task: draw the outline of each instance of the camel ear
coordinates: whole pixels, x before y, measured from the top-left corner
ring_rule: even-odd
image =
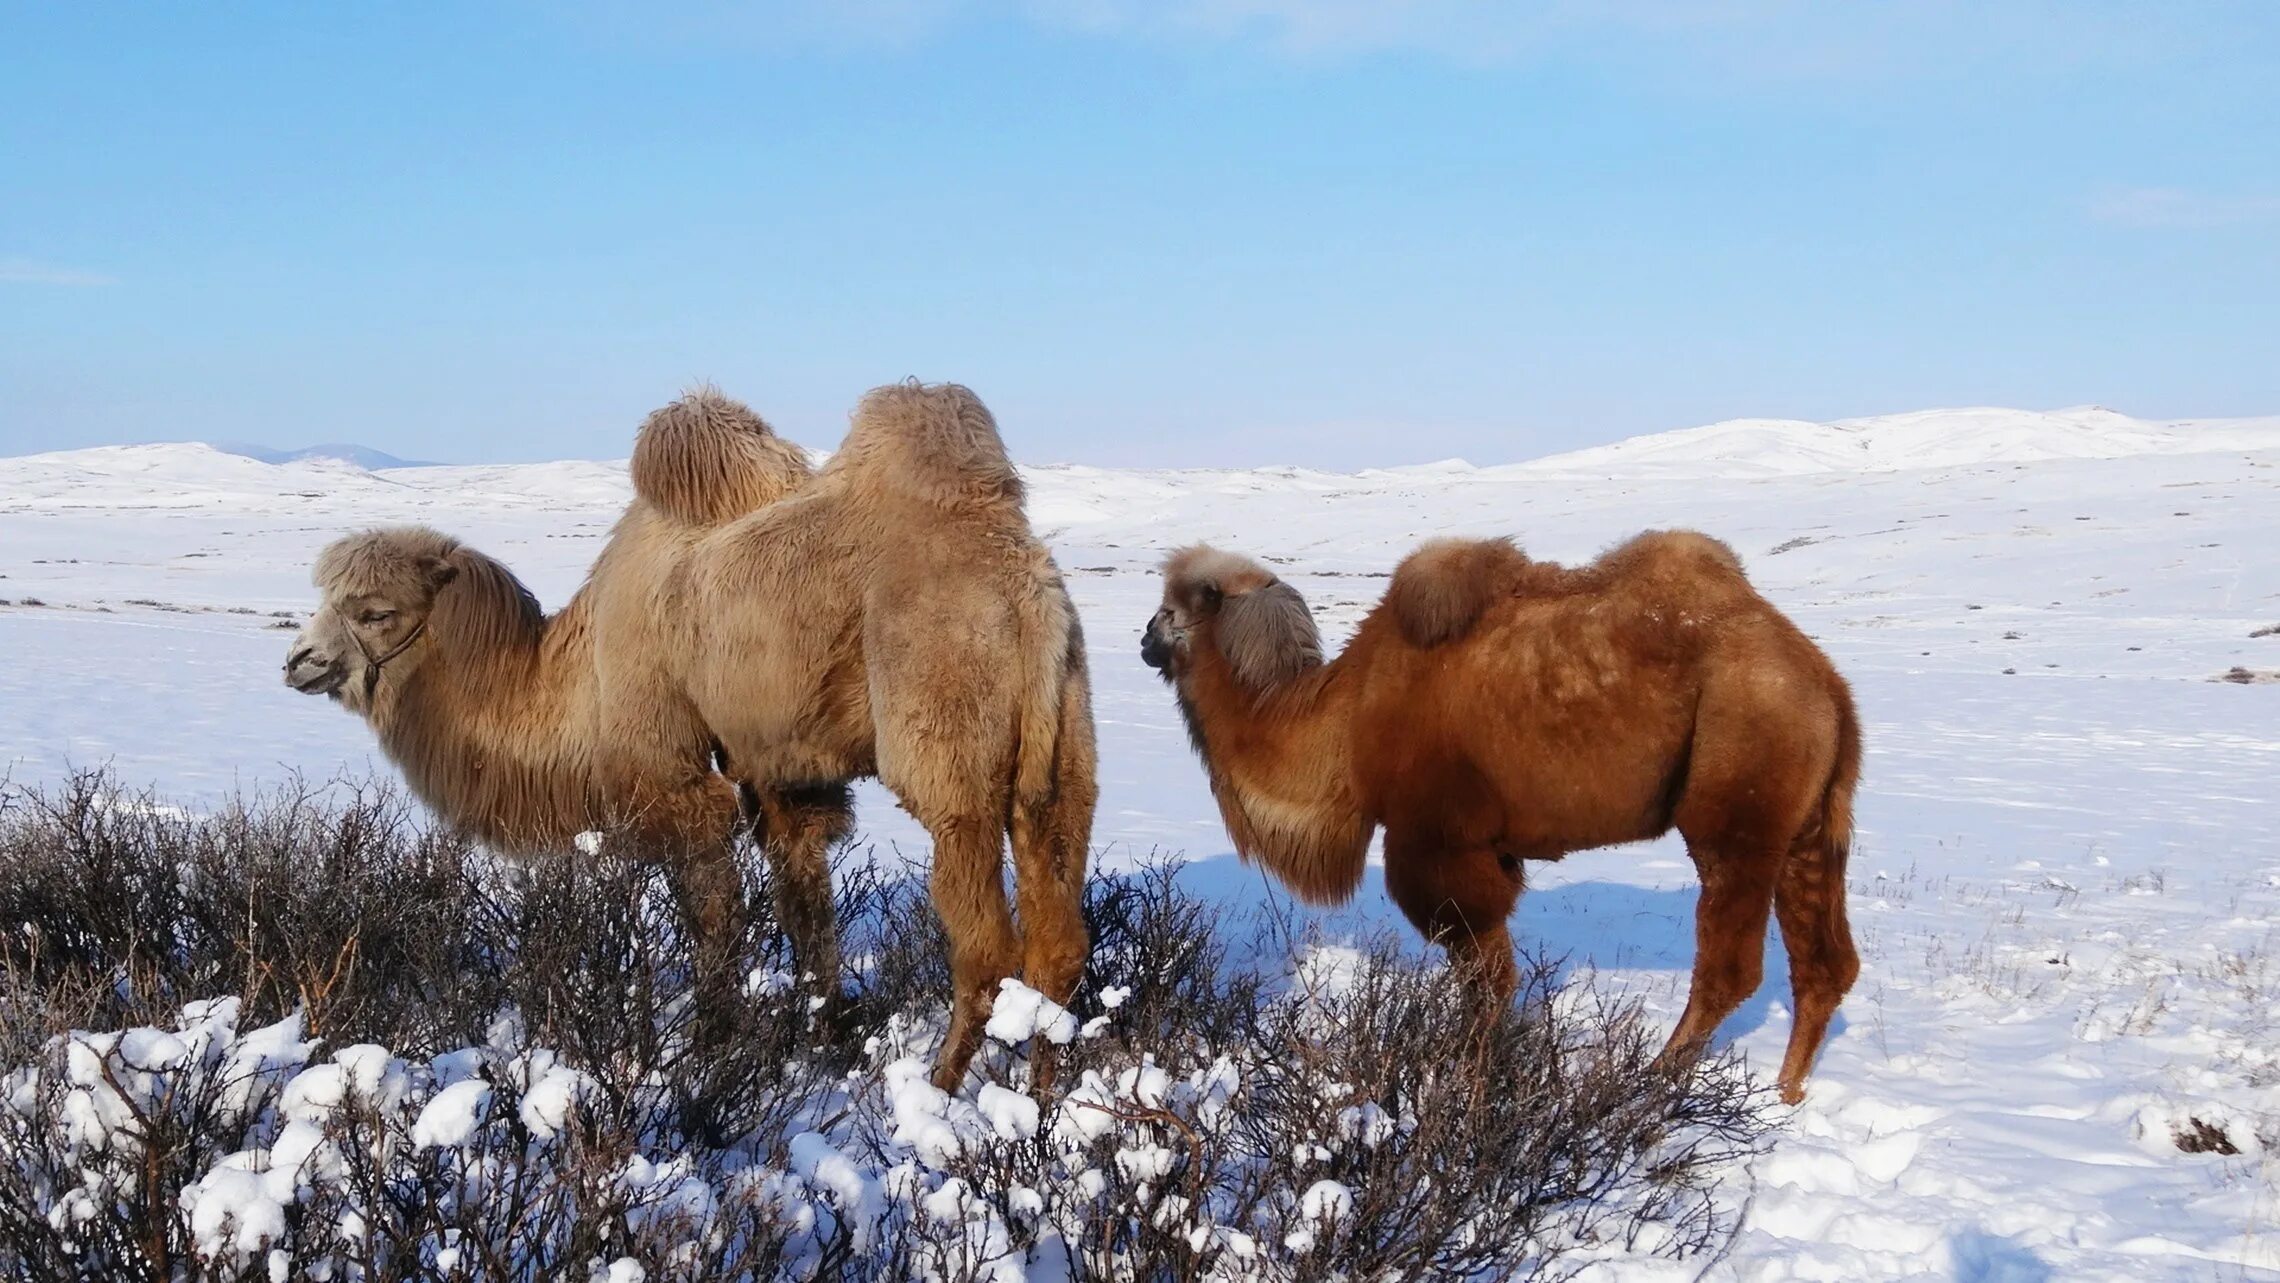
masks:
[[[1216,631],[1217,643],[1239,683],[1252,691],[1262,691],[1309,671],[1323,661],[1319,635],[1303,597],[1292,586],[1277,579],[1251,590],[1223,598]],[[1216,586],[1211,596],[1220,597]]]
[[[423,577],[431,589],[439,589],[453,581],[458,575],[458,568],[443,557],[428,556],[421,559],[420,568]]]
[[[1218,614],[1223,601],[1223,593],[1216,582],[1205,582],[1197,586],[1196,603],[1200,614],[1207,616]]]

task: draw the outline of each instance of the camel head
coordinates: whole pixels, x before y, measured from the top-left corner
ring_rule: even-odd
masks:
[[[294,639],[283,670],[286,683],[304,694],[331,696],[359,712],[368,712],[383,675],[392,681],[405,680],[424,658],[428,648],[422,644],[438,594],[458,576],[458,541],[423,527],[399,527],[361,532],[335,541],[321,552],[311,578],[322,595],[320,605]]]
[[[1318,632],[1302,596],[1257,561],[1198,544],[1172,553],[1164,563],[1165,598],[1143,633],[1141,659],[1178,687],[1200,647],[1214,647],[1224,658],[1239,685],[1259,693],[1321,665],[1323,656]]]

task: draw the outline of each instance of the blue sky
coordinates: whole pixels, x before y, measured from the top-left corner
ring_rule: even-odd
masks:
[[[1791,3],[1757,0],[1458,3],[1453,0],[811,0],[649,6],[592,0],[564,5],[0,5],[0,454],[149,439],[350,440],[445,461],[623,455],[641,415],[693,380],[712,379],[801,441],[830,446],[862,389],[905,374],[970,383],[991,403],[1021,458],[1123,464],[1495,462],[1732,416],[1834,417],[1954,404],[2105,405],[2151,417],[2280,412],[2280,5],[2261,3]]]

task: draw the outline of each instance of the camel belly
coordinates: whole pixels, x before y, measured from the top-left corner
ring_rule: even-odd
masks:
[[[1500,849],[1523,858],[1553,858],[1567,852],[1649,839],[1669,830],[1677,790],[1683,781],[1689,735],[1682,726],[1612,717],[1569,725],[1538,725],[1534,734],[1486,734],[1472,752],[1498,800]]]
[[[767,664],[756,661],[760,654],[797,660],[799,654],[786,647],[770,652],[755,650],[755,663],[720,665],[701,691],[698,711],[729,757],[732,773],[753,782],[790,784],[842,780],[876,773],[876,753],[867,681],[859,664],[826,662]]]

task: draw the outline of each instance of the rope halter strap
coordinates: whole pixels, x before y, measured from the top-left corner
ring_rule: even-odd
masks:
[[[429,618],[423,618],[404,638],[384,652],[376,655],[366,643],[361,633],[352,626],[348,632],[365,660],[363,700],[368,706],[376,692],[383,666],[401,654],[422,637],[428,628]]]

